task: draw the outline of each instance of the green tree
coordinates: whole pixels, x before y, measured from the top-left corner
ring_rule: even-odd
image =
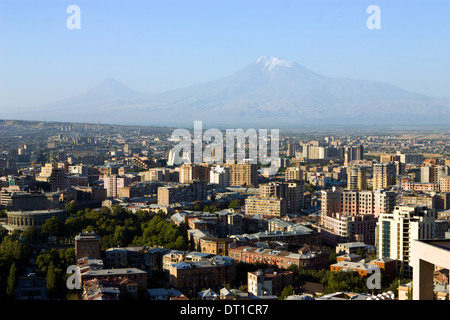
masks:
[[[13,263],[10,268],[10,271],[7,280],[6,295],[8,299],[14,299],[16,292],[16,280],[17,268],[15,264],[16,263]]]
[[[244,200],[240,199],[236,199],[232,201],[231,201],[228,207],[230,209],[241,207],[245,203]]]
[[[49,298],[56,298],[58,290],[58,284],[56,272],[54,267],[53,262],[51,262],[48,268],[48,270],[46,276],[46,284],[47,294]]]
[[[293,286],[291,285],[289,285],[284,288],[283,289],[279,297],[277,298],[280,300],[285,300],[288,296],[293,295],[295,291]]]
[[[70,216],[76,215],[79,210],[80,210],[80,206],[74,202],[69,202],[65,204],[65,206],[66,214]]]
[[[2,240],[0,247],[0,265],[3,263],[9,267],[11,263],[16,263],[16,266],[21,265],[26,262],[30,253],[28,246],[20,241],[15,237],[10,235],[6,235]]]
[[[248,288],[247,285],[242,285],[240,286],[239,286],[238,290],[242,292],[247,292]]]
[[[43,225],[41,229],[41,233],[44,237],[53,236],[59,236],[63,234],[63,224],[60,218],[54,216],[51,218],[46,220]]]
[[[30,242],[37,238],[37,232],[34,226],[31,226],[30,228],[24,231],[23,231],[22,235],[28,243],[29,242]]]

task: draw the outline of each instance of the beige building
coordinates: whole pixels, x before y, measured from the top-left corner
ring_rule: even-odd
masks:
[[[354,167],[349,167],[347,170],[347,189],[352,190],[367,190],[367,169],[364,167],[360,167],[352,166]]]
[[[248,162],[243,163],[225,165],[230,167],[230,186],[249,186],[258,187],[258,177],[257,164],[252,164]]]
[[[206,197],[206,193],[207,183],[202,181],[192,181],[191,183],[165,187],[159,187],[157,190],[157,199],[158,205],[170,205],[178,203],[204,200]]]
[[[260,185],[260,191],[259,196],[262,198],[267,198],[274,197],[286,200],[286,206],[287,213],[298,213],[304,206],[304,182],[300,180],[291,180],[293,181],[281,182],[272,182]]]
[[[440,177],[440,191],[443,192],[450,192],[450,177],[449,175],[445,175],[445,176]]]
[[[270,272],[268,271],[258,270],[254,272],[248,272],[248,281],[247,285],[248,289],[248,292],[258,297],[262,297],[267,296],[273,298],[274,295],[279,295],[286,286],[293,284],[294,280],[293,272],[289,271],[274,271]]]
[[[255,215],[272,216],[281,217],[285,215],[287,211],[287,200],[274,197],[269,197],[265,198],[253,196],[246,198],[245,203],[245,214],[250,215]]]
[[[413,300],[433,300],[435,291],[433,277],[435,272],[436,266],[450,267],[450,240],[446,239],[440,240],[413,240],[411,250],[411,265],[413,269],[413,281],[412,290]],[[437,299],[449,299],[448,294],[448,286],[447,288],[447,293],[443,295],[437,295]]]
[[[396,167],[394,163],[379,163],[373,165],[373,190],[381,189],[385,189],[391,186],[396,184]]]
[[[217,288],[221,287],[225,284],[230,284],[234,282],[236,274],[236,266],[232,258],[222,256],[216,256],[206,261],[190,262],[183,262],[171,264],[168,269],[169,273],[169,285],[177,289],[186,289]]]
[[[194,164],[185,164],[180,167],[179,176],[179,182],[182,183],[188,183],[197,180],[202,181],[209,182],[210,178],[210,165],[208,164],[202,164],[198,165]]]
[[[303,180],[303,174],[302,170],[298,167],[287,167],[285,171],[285,181],[298,180]]]

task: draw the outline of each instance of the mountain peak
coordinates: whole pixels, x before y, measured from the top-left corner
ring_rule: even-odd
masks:
[[[256,62],[256,64],[259,64],[263,66],[264,70],[271,71],[275,68],[278,67],[291,67],[293,66],[293,62],[280,59],[276,57],[262,56]]]

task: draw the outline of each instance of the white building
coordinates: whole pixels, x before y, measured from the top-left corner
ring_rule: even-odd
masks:
[[[229,186],[230,184],[230,169],[229,167],[219,166],[215,166],[211,168],[210,173],[210,183],[217,184],[219,187],[224,188]]]
[[[377,223],[376,234],[377,257],[381,258],[385,257],[398,260],[399,272],[403,275],[408,277],[412,276],[411,259],[411,245],[413,240],[421,240],[432,239],[434,236],[434,225],[436,214],[434,210],[421,206],[412,207],[408,206],[397,206],[392,213],[384,213],[380,215]]]

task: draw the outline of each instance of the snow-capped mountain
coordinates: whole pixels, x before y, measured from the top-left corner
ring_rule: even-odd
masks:
[[[97,121],[113,123],[161,125],[192,125],[193,120],[202,120],[212,125],[218,124],[231,126],[242,125],[269,125],[282,127],[286,125],[307,124],[399,124],[448,123],[449,99],[436,99],[404,90],[386,83],[371,81],[329,77],[318,74],[296,63],[273,57],[261,57],[254,62],[224,78],[205,83],[155,95],[148,95],[134,91],[111,79],[84,93],[57,103],[37,108],[41,120],[80,121]],[[74,108],[79,119],[74,119]],[[45,119],[46,110],[49,111]]]

